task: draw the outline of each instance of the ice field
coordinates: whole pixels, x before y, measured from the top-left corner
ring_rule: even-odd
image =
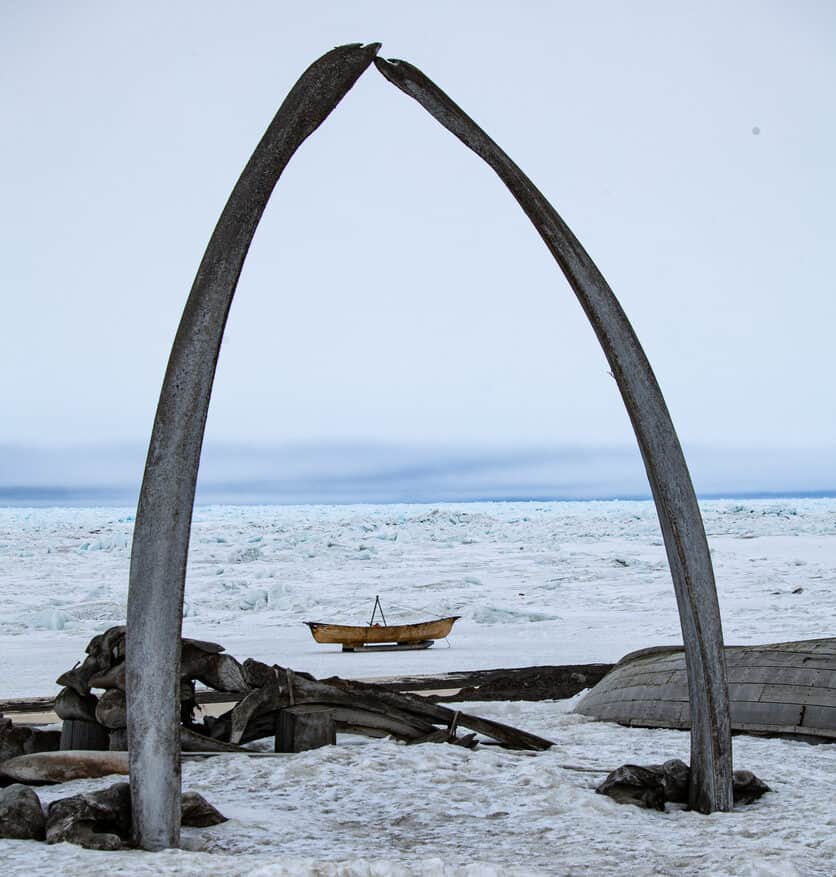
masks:
[[[687,733],[630,730],[572,715],[565,702],[468,704],[466,710],[513,723],[557,742],[549,752],[531,755],[481,747],[473,752],[442,745],[406,747],[390,740],[368,742],[345,736],[338,746],[283,758],[254,760],[231,756],[185,765],[184,788],[200,791],[231,819],[217,828],[184,830],[186,850],[158,854],[89,852],[75,847],[0,841],[5,874],[365,875],[429,874],[833,875],[836,858],[836,746],[736,736],[735,767],[752,770],[776,790],[751,806],[707,817],[672,808],[663,814],[618,805],[592,792],[604,774],[566,770],[569,764],[607,771],[625,762],[650,763],[688,755]],[[325,676],[372,677],[483,668],[611,661],[636,648],[679,641],[678,617],[655,511],[650,502],[531,503],[201,508],[195,512],[186,596],[185,633],[222,643],[238,659],[253,657]],[[124,620],[133,511],[108,508],[0,509],[0,697],[51,695],[57,675],[77,662],[90,636]],[[758,643],[836,635],[836,499],[702,502],[714,562],[727,643]],[[423,652],[348,653],[314,643],[303,621],[365,622],[378,593],[390,623],[451,614],[461,615],[449,640]],[[105,783],[93,780],[39,791],[44,802]]]

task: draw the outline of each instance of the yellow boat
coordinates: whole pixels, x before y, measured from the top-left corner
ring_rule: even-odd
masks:
[[[444,638],[449,634],[454,623],[461,616],[453,616],[429,621],[401,625],[371,624],[363,626],[354,626],[317,622],[307,622],[315,641],[325,644],[341,644],[343,651],[352,651],[366,649],[418,649],[431,647],[434,640]]]

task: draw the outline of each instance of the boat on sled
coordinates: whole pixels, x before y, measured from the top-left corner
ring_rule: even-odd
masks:
[[[398,625],[387,625],[377,597],[371,619],[368,625],[345,625],[322,622],[306,622],[315,640],[323,644],[340,644],[343,651],[380,650],[405,650],[430,648],[435,640],[448,636],[455,622],[461,616],[452,616],[414,623]],[[379,608],[383,624],[373,621]]]

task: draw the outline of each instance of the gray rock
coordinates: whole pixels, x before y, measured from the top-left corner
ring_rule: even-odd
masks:
[[[689,796],[690,766],[678,759],[667,760],[659,769],[665,792],[666,802],[687,804]]]
[[[107,689],[115,688],[124,691],[126,686],[125,677],[126,673],[124,660],[106,669],[98,671],[91,676],[89,680],[90,686],[94,688]]]
[[[52,802],[47,810],[46,839],[49,844],[68,842],[92,849],[109,850],[119,850],[131,846],[131,800],[129,783],[118,783],[103,790],[62,799]]]
[[[45,820],[41,804],[36,794],[25,785],[15,784],[0,790],[0,838],[44,840],[45,836]]]
[[[124,692],[118,689],[110,689],[104,693],[100,699],[95,712],[95,720],[108,729],[112,730],[127,727],[127,716],[126,697]]]
[[[87,654],[95,660],[99,670],[106,670],[118,661],[124,659],[124,648],[126,627],[122,625],[113,627],[91,639],[86,649]]]
[[[228,821],[224,816],[201,795],[195,792],[185,792],[181,799],[181,822],[182,826],[199,827],[206,827],[216,825]]]
[[[75,688],[65,687],[59,693],[56,699],[54,709],[59,718],[66,720],[74,719],[92,722],[96,722],[96,710],[98,703],[98,698],[92,694],[79,694]]]
[[[46,839],[48,843],[70,842],[87,848],[105,850],[120,850],[134,846],[132,835],[132,814],[130,788],[129,783],[121,782],[96,792],[77,795],[52,802],[49,806],[46,819]],[[187,792],[182,797],[182,825],[196,827],[206,827],[224,823],[227,819],[199,793]],[[41,812],[41,837],[43,837],[43,816]]]
[[[665,810],[665,787],[660,770],[651,768],[627,764],[610,773],[596,789],[597,793],[607,795],[620,804],[631,804],[648,809]]]
[[[28,754],[34,753],[55,751],[60,748],[60,731],[46,731],[26,726],[15,726],[11,719],[0,716],[0,765],[9,759]]]
[[[744,770],[733,771],[733,792],[735,804],[749,804],[761,797],[765,793],[771,791],[770,787],[765,783],[755,776],[752,772]]]
[[[661,765],[652,765],[645,767],[633,765],[625,765],[612,772],[595,791],[611,797],[619,803],[630,803],[641,807],[664,810],[665,802],[687,804],[689,799],[690,767],[680,760],[674,758]],[[750,771],[740,770],[733,773],[734,805],[752,803],[771,789]]]

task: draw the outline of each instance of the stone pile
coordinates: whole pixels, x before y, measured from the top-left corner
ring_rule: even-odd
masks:
[[[64,798],[51,802],[45,810],[35,792],[26,785],[16,784],[0,790],[0,838],[44,840],[49,844],[69,842],[91,849],[115,851],[133,847],[131,798],[129,783],[122,782],[98,791]],[[224,823],[227,819],[198,793],[187,792],[182,796],[181,824],[185,826],[204,827]]]

